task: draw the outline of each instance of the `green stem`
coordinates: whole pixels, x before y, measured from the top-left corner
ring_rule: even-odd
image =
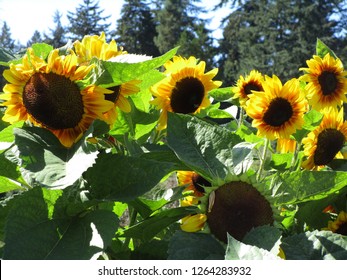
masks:
[[[163,135],[163,131],[162,130],[158,130],[156,128],[153,136],[152,141],[153,144],[157,144],[161,139]]]
[[[135,224],[138,212],[133,208],[129,206],[128,205],[128,209],[130,216],[129,223],[129,227],[133,226]],[[123,245],[124,248],[128,248],[131,238],[132,237],[126,237],[124,242]]]
[[[244,111],[242,107],[238,107],[240,108],[240,114],[238,122],[238,128],[240,128],[243,123],[244,117]]]
[[[259,170],[257,176],[257,181],[259,181],[261,177],[263,169],[264,169],[264,167],[266,159],[268,147],[270,142],[266,137],[263,150],[260,160],[260,165]]]
[[[299,169],[301,165],[301,161],[302,161],[301,159],[299,163],[298,161],[298,157],[301,145],[299,144],[301,143],[297,143],[294,153],[293,158],[291,164],[291,165],[290,171],[298,170],[298,167]]]

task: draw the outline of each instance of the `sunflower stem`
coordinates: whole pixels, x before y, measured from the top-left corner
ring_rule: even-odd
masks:
[[[238,128],[240,128],[243,123],[244,117],[244,109],[242,107],[238,107],[240,108],[240,112],[238,113],[240,113],[238,123]]]
[[[260,158],[260,163],[259,170],[257,176],[257,181],[259,181],[261,177],[263,169],[264,169],[264,167],[266,159],[268,147],[270,142],[269,139],[265,138],[264,146],[261,157]]]
[[[129,222],[129,227],[133,226],[135,224],[138,212],[137,211],[137,210],[130,206],[128,206],[128,210],[130,215]],[[124,242],[123,245],[124,248],[128,248],[131,238],[132,237],[126,237]]]
[[[162,130],[158,130],[156,128],[153,136],[152,141],[153,144],[157,144],[160,141],[164,134]]]
[[[301,164],[301,160],[298,161],[298,157],[300,149],[300,143],[297,143],[293,156],[293,159],[292,159],[290,171],[298,170],[300,168]]]

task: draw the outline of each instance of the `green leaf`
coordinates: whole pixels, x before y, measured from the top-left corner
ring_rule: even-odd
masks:
[[[239,175],[247,172],[253,163],[253,150],[256,145],[251,143],[246,142],[242,142],[237,144],[232,148],[232,159],[234,167],[234,174]]]
[[[135,238],[139,239],[143,241],[148,241],[152,239],[157,234],[175,222],[184,217],[196,213],[196,207],[179,207],[177,208],[173,208],[162,211],[150,217],[131,227],[124,231],[123,236],[128,237]]]
[[[7,66],[8,66],[8,65],[7,61],[8,62],[16,58],[14,54],[14,53],[10,52],[12,51],[1,47],[0,48],[0,65]]]
[[[270,167],[280,171],[286,171],[291,167],[293,158],[293,153],[287,153],[283,154],[272,154],[272,159],[270,163]]]
[[[111,62],[109,61],[100,61],[102,69],[100,77],[99,76],[97,80],[97,84],[107,88],[108,87],[121,84],[138,78],[149,71],[159,67],[163,65],[167,61],[173,57],[176,53],[178,48],[174,48],[161,56],[142,62],[134,63]]]
[[[168,146],[176,153],[177,157],[189,167],[210,181],[215,181],[226,180],[229,175],[233,174],[233,156],[232,149],[237,143],[241,142],[239,136],[221,127],[207,123],[193,116],[170,113],[168,113],[168,119],[167,138]]]
[[[34,51],[34,54],[39,57],[43,59],[46,59],[51,51],[53,50],[53,47],[45,43],[36,43],[31,46]]]
[[[316,48],[316,54],[320,57],[322,58],[328,53],[333,57],[336,59],[337,57],[335,53],[324,43],[318,38],[317,37]]]
[[[331,194],[324,198],[319,200],[308,201],[303,203],[300,203],[297,208],[297,211],[295,215],[296,223],[299,228],[305,228],[309,230],[321,229],[328,226],[328,221],[332,219],[329,214],[324,212],[324,210],[327,206],[332,205],[336,209],[345,209],[346,205],[347,187],[345,187],[338,192]]]
[[[0,193],[1,193],[22,188],[21,183],[23,183],[19,169],[16,164],[10,161],[6,158],[5,158],[4,154],[0,154]]]
[[[224,259],[225,250],[222,244],[209,234],[201,233],[190,233],[181,231],[177,231],[172,237],[169,244],[168,259],[173,260],[220,260]]]
[[[24,122],[25,121],[21,121],[14,124],[10,125],[6,127],[2,130],[0,132],[0,152],[1,152],[7,149],[12,145],[15,138],[13,132],[15,128],[23,127],[22,126]]]
[[[147,113],[139,110],[133,105],[130,113],[125,113],[119,110],[118,111],[118,117],[112,128],[109,133],[120,141],[124,142],[124,134],[129,134],[132,139],[138,140],[142,143],[145,143],[150,134],[155,127],[157,123],[159,115],[159,110],[153,110]]]
[[[168,256],[167,249],[168,251],[168,241],[166,240],[158,240],[154,239],[150,241],[142,244],[138,247],[136,247],[134,251],[131,252],[131,259],[138,260],[166,260]]]
[[[16,190],[22,189],[21,185],[17,183],[6,177],[2,176],[0,176],[0,194],[3,193],[11,191]]]
[[[302,170],[304,171],[278,173],[265,179],[273,191],[274,205],[277,206],[287,204],[292,204],[321,199],[327,197],[327,196],[339,191],[347,185],[347,173],[340,171],[312,171]]]
[[[225,101],[231,101],[233,96],[233,91],[232,93],[231,87],[226,87],[224,88],[220,88],[214,89],[209,92],[209,95],[215,99],[215,100],[220,102]]]
[[[144,219],[149,217],[152,213],[161,208],[169,202],[163,198],[159,200],[151,200],[143,198],[139,197],[141,198],[137,198],[133,201],[129,202],[129,206],[130,205],[135,208]]]
[[[311,131],[315,129],[320,124],[322,120],[324,115],[323,114],[319,112],[314,110],[310,110],[307,114],[304,115],[304,124],[302,128],[302,129],[296,131],[293,135],[293,136],[297,141],[299,144],[305,136]]]
[[[123,202],[130,201],[152,189],[163,177],[177,169],[174,163],[153,160],[135,157],[126,156],[115,154],[100,154],[100,155],[93,166],[87,170],[85,177],[90,185],[90,191],[93,198],[115,200]]]
[[[345,159],[335,159],[331,161],[328,166],[334,170],[335,171],[347,171],[347,160]]]
[[[47,192],[62,192],[35,188],[17,198],[9,212],[5,228],[5,245],[3,259],[90,259],[96,254],[101,252],[112,242],[112,237],[118,226],[118,220],[115,214],[109,211],[99,210],[87,213],[83,216],[79,217],[71,217],[52,219],[49,218],[49,209],[48,205],[52,206],[57,200],[55,195],[51,196]]]
[[[265,226],[261,226],[254,228],[249,232],[246,235],[243,239],[242,242],[249,245],[256,246],[260,248],[264,249],[275,255],[277,255],[279,252],[281,240],[281,234],[280,230],[272,226],[268,225],[263,225]]]
[[[185,170],[189,171],[190,170],[183,162],[179,160],[174,152],[166,145],[148,144],[144,144],[145,152],[138,157],[150,160],[154,160],[160,162],[169,162],[175,164],[176,168],[174,169],[183,171]]]
[[[264,249],[254,246],[245,244],[235,239],[235,238],[228,234],[228,244],[227,249],[225,255],[225,259],[228,260],[271,260],[280,259],[278,256]]]
[[[13,150],[14,156],[20,164],[23,177],[29,184],[33,186],[38,185],[57,188],[63,188],[72,185],[79,179],[84,171],[93,164],[98,153],[93,147],[84,141],[85,136],[77,143],[70,148],[63,147],[58,139],[49,131],[45,129],[37,127],[29,127],[21,129],[17,128],[14,131],[16,149]],[[92,130],[92,126],[86,134],[89,135]]]
[[[336,234],[329,231],[322,231],[314,230],[316,231],[302,233],[284,238],[283,241],[282,247],[288,260],[347,260],[347,237],[342,235]]]

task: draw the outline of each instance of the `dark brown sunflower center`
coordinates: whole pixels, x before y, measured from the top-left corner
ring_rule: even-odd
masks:
[[[335,232],[336,233],[341,234],[347,236],[347,223],[343,223]]]
[[[249,82],[251,83],[247,83],[244,88],[244,93],[247,95],[252,94],[253,89],[254,91],[258,91],[262,90],[262,87],[258,84],[254,82]]]
[[[282,125],[286,122],[292,117],[293,113],[293,109],[289,101],[286,99],[279,97],[277,97],[271,101],[267,110],[264,114],[263,119],[264,122],[269,125],[272,126],[278,127]]]
[[[321,132],[318,136],[317,142],[317,146],[314,155],[314,163],[317,165],[325,165],[331,162],[339,151],[340,151],[344,144],[346,139],[342,132],[338,130],[329,128],[331,129],[326,129]]]
[[[104,97],[105,95],[105,100],[110,101],[114,103],[118,100],[121,89],[121,86],[119,85],[117,86],[116,86],[108,88],[109,90],[114,91],[110,94],[105,94]]]
[[[338,83],[338,81],[335,73],[327,71],[323,71],[319,77],[318,76],[318,81],[321,87],[322,93],[324,96],[329,95],[334,93],[337,87]]]
[[[274,222],[272,209],[269,203],[261,193],[250,184],[243,182],[232,182],[219,187],[215,192],[215,199],[211,210],[207,215],[207,221],[211,231],[218,239],[226,243],[227,243],[227,233],[228,233],[238,240],[242,240],[246,233],[250,231],[254,227],[273,223]]]
[[[74,82],[67,78],[53,73],[35,73],[29,80],[24,87],[23,94],[23,102],[25,107],[29,114],[33,116],[35,120],[47,127],[53,129],[61,129],[74,128],[82,119],[84,111],[82,96],[78,87]]]
[[[201,186],[207,186],[207,187],[211,186],[211,183],[204,178],[198,174],[195,173],[192,178],[192,182],[196,190],[202,193],[205,193],[205,191],[203,187]]]
[[[170,104],[173,112],[186,114],[193,113],[198,109],[202,102],[204,97],[205,91],[204,86],[200,80],[196,78],[192,77],[186,77],[177,82],[175,87],[172,91],[171,100]]]

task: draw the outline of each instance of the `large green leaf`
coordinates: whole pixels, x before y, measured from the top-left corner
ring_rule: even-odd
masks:
[[[265,226],[261,226],[254,228],[249,232],[246,235],[242,240],[242,242],[248,245],[256,246],[260,248],[264,249],[275,255],[279,254],[279,250],[281,241],[281,234],[280,230],[275,227],[268,225],[263,225]]]
[[[168,119],[167,138],[168,146],[176,153],[177,157],[193,170],[194,170],[209,180],[217,182],[227,180],[228,176],[233,174],[233,154],[232,149],[237,143],[241,142],[240,137],[224,128],[203,121],[193,116],[170,113],[168,113]]]
[[[228,244],[227,249],[225,255],[225,259],[228,260],[269,260],[280,259],[277,255],[272,253],[267,250],[260,248],[256,246],[246,244],[239,241],[234,238],[228,234]]]
[[[167,61],[173,57],[177,51],[178,48],[174,48],[161,56],[148,60],[141,62],[134,63],[120,62],[100,61],[100,67],[98,75],[100,75],[97,79],[97,84],[98,84],[104,87],[109,87],[114,85],[118,85],[135,79],[139,79],[139,77],[151,70],[152,70],[161,66]]]
[[[174,163],[136,157],[125,156],[117,154],[104,154],[100,154],[100,155],[93,166],[87,170],[85,177],[90,186],[90,190],[92,197],[100,199],[106,199],[124,202],[130,201],[145,193],[154,187],[166,175],[177,169],[177,165]]]
[[[140,239],[143,241],[147,241],[152,239],[156,234],[165,229],[172,224],[182,218],[188,215],[192,214],[196,212],[196,207],[180,207],[178,208],[173,208],[165,210],[154,215],[131,227],[124,231],[124,236],[129,237]]]
[[[34,188],[16,199],[13,206],[9,211],[5,228],[5,236],[4,259],[90,259],[96,254],[101,252],[111,243],[112,237],[118,226],[118,220],[115,214],[109,211],[99,210],[88,212],[81,216],[69,217],[50,218],[49,213],[61,192],[58,190],[47,190],[39,188]]]
[[[317,231],[302,233],[284,238],[283,241],[282,247],[285,253],[286,259],[293,260],[347,260],[347,237],[345,236],[333,233],[330,231]]]
[[[199,233],[190,233],[181,231],[177,231],[170,240],[168,253],[169,253],[168,259],[175,260],[220,260],[224,259],[225,250],[222,244],[209,234]]]
[[[299,203],[312,200],[319,200],[339,191],[347,185],[347,173],[340,171],[312,171],[302,170],[304,171],[278,173],[265,179],[271,188],[273,193],[274,205],[278,205]]]
[[[93,164],[98,153],[91,145],[84,141],[84,137],[77,143],[70,148],[63,147],[58,139],[48,130],[37,127],[29,127],[20,129],[18,128],[14,129],[15,142],[16,146],[7,156],[20,165],[23,177],[31,186],[39,185],[51,188],[63,188],[74,184],[81,176],[84,171]],[[92,126],[86,134],[89,135],[92,130]]]

